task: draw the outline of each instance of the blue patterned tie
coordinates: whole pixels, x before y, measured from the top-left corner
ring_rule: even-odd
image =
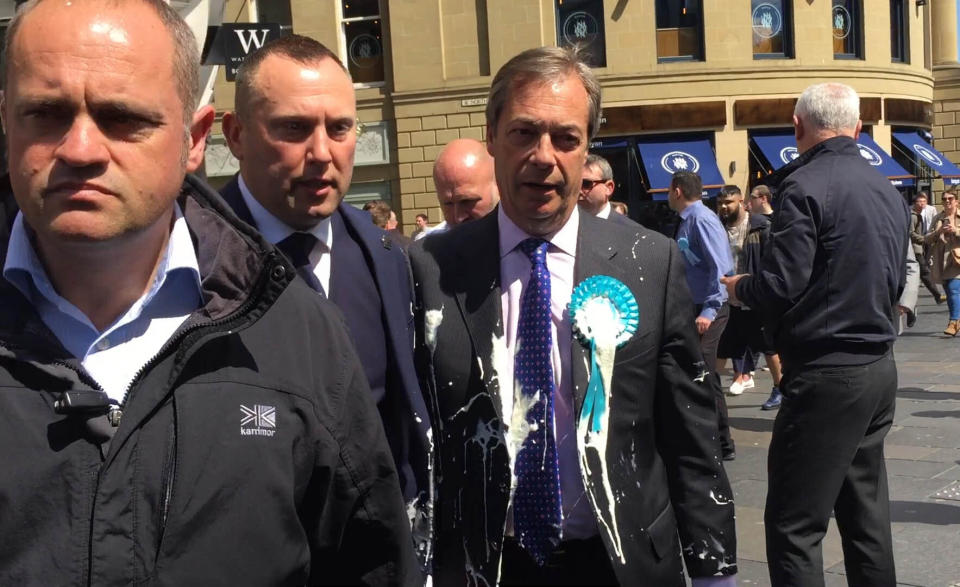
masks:
[[[530,429],[516,456],[515,469],[517,484],[514,495],[514,529],[523,548],[542,566],[559,543],[561,534],[561,503],[558,459],[554,434],[554,381],[551,363],[552,336],[551,329],[551,288],[550,275],[546,265],[547,242],[541,239],[529,238],[518,245],[531,261],[531,276],[522,297],[518,327],[518,339],[515,360],[515,379],[520,385],[524,403],[516,402],[514,409],[521,409],[526,404],[530,405],[525,417]]]

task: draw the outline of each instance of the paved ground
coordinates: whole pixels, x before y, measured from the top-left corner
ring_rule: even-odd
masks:
[[[894,424],[886,440],[886,456],[890,487],[895,557],[900,585],[960,587],[960,338],[948,338],[940,334],[946,323],[946,306],[936,306],[927,292],[922,291],[920,305],[920,317],[915,327],[902,335],[895,347],[899,376],[899,389]],[[769,373],[758,371],[756,388],[736,397],[728,397],[730,421],[737,448],[737,460],[727,463],[727,471],[735,493],[740,566],[739,585],[770,585],[767,570],[762,519],[766,490],[766,459],[775,412],[762,412],[759,407],[768,396],[771,384]],[[833,522],[823,544],[826,585],[831,586],[846,585],[839,535]]]

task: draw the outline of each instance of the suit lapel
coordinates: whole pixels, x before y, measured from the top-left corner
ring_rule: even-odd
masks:
[[[618,253],[617,245],[610,237],[608,231],[602,230],[603,226],[598,224],[606,221],[597,219],[588,214],[581,213],[577,243],[577,253],[574,272],[574,288],[588,277],[596,275],[609,275],[614,276],[617,272],[612,260]],[[579,418],[589,380],[590,350],[573,335],[573,340],[571,345],[572,375],[574,395],[574,417]]]
[[[493,360],[494,352],[494,337],[503,338],[500,277],[499,233],[496,210],[481,219],[467,230],[462,230],[463,238],[458,239],[458,271],[455,285],[456,299],[478,361],[482,367],[482,388],[492,396],[494,406],[501,421],[503,416],[498,381],[495,377],[496,367]],[[465,398],[468,403],[471,398]]]
[[[249,209],[242,196],[239,186],[239,174],[236,174],[220,191],[221,195],[227,203],[234,211],[238,218],[251,226],[256,226]]]

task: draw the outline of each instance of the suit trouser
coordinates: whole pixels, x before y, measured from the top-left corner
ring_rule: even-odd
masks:
[[[885,587],[895,585],[887,480],[883,449],[884,438],[892,424],[898,373],[891,353],[881,359],[867,365],[850,367],[804,368],[788,370],[779,386],[784,399],[775,421],[768,457],[768,490],[765,514],[767,554],[772,586],[824,586],[821,542],[833,510],[841,537],[848,583],[852,586]]]
[[[730,433],[728,419],[728,412],[723,389],[716,371],[717,353],[718,347],[721,337],[728,322],[730,312],[728,304],[724,303],[707,330],[700,338],[700,348],[705,364],[705,369],[713,380],[711,384],[715,391],[715,403],[718,416],[718,424],[721,448],[725,453],[734,450],[734,444]],[[698,316],[702,308],[700,304],[695,307]]]

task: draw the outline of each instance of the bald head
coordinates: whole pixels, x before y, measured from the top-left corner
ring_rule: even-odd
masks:
[[[467,221],[479,219],[492,211],[499,200],[494,174],[494,162],[483,143],[473,139],[457,139],[447,144],[435,161],[433,175],[439,203],[448,226],[454,226]]]

